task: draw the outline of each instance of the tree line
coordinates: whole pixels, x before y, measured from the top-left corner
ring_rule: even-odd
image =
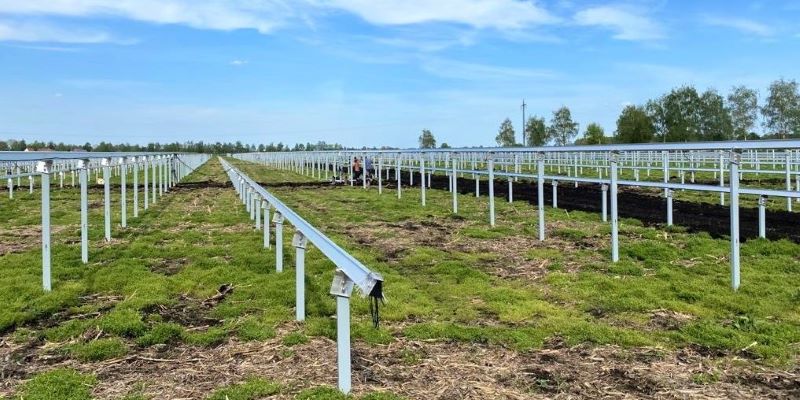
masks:
[[[129,143],[115,144],[102,141],[94,145],[87,142],[82,145],[36,141],[28,143],[24,140],[9,139],[11,140],[0,140],[0,151],[78,151],[101,152],[186,152],[219,154],[249,152],[307,151],[320,150],[340,150],[344,147],[339,144],[331,144],[321,141],[314,143],[298,143],[291,147],[282,143],[256,144],[244,144],[239,141],[232,143],[209,143],[188,141],[183,143],[177,142],[163,144],[159,143],[150,143],[146,145],[128,144]]]
[[[526,120],[523,134],[524,142],[517,142],[516,133],[511,119],[507,118],[500,125],[495,140],[499,147],[527,146],[532,147],[548,145],[628,143],[713,141],[800,138],[800,91],[795,80],[778,79],[770,84],[764,104],[759,104],[759,94],[757,90],[743,86],[734,86],[725,97],[713,88],[707,89],[701,93],[692,85],[680,86],[661,96],[639,105],[626,105],[616,121],[616,129],[611,136],[607,136],[603,128],[598,123],[588,123],[582,137],[578,138],[580,125],[573,120],[570,109],[564,105],[553,112],[548,124],[544,117],[533,115]],[[426,129],[419,138],[419,147],[432,148],[436,146],[436,141],[432,133]],[[755,132],[761,116],[762,136]]]

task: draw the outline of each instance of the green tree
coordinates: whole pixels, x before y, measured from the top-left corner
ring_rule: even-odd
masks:
[[[495,139],[498,146],[503,147],[512,147],[516,145],[515,134],[512,122],[509,118],[506,118],[501,124],[497,135]]]
[[[564,146],[572,142],[573,138],[578,135],[579,127],[579,123],[572,121],[571,113],[568,107],[564,106],[555,111],[554,110],[550,126],[548,129],[548,135],[554,142],[557,146]]]
[[[547,129],[545,123],[545,119],[537,116],[532,116],[527,119],[525,129],[527,142],[525,146],[532,147],[544,146],[548,142]]]
[[[427,129],[423,129],[419,138],[419,147],[425,149],[432,148],[436,148],[436,141],[431,131]]]
[[[643,143],[652,142],[656,129],[650,117],[644,107],[628,105],[622,111],[616,122],[615,142],[620,143]]]
[[[731,140],[733,137],[733,127],[731,117],[729,111],[725,105],[724,98],[712,89],[707,89],[700,97],[699,136],[700,140],[710,141]]]
[[[606,143],[607,141],[604,130],[599,124],[595,123],[591,123],[587,125],[586,130],[580,144],[593,145]]]
[[[727,97],[731,116],[731,121],[733,128],[733,135],[736,140],[747,140],[749,135],[753,132],[758,114],[758,93],[755,89],[750,89],[744,86],[734,86]]]
[[[761,111],[764,118],[764,127],[771,133],[780,138],[786,138],[787,136],[800,135],[800,93],[798,93],[798,83],[793,80],[789,81],[782,79],[772,82],[769,88],[769,94]]]
[[[444,149],[448,149],[452,147],[447,143],[446,142],[442,142],[440,146],[440,148]]]

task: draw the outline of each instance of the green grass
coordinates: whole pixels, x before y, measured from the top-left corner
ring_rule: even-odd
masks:
[[[272,189],[284,202],[302,211],[305,218],[335,239],[360,260],[381,272],[387,279],[386,291],[392,301],[382,314],[389,324],[413,318],[423,320],[404,329],[402,334],[415,338],[457,340],[466,342],[495,343],[521,349],[538,348],[549,338],[558,336],[570,343],[618,344],[625,346],[655,345],[673,348],[695,344],[734,353],[756,341],[750,351],[770,363],[794,362],[800,337],[800,313],[796,306],[799,295],[791,283],[800,275],[800,245],[786,241],[751,240],[742,245],[742,288],[737,292],[730,290],[727,263],[729,242],[702,234],[689,234],[677,229],[666,232],[643,226],[638,220],[621,221],[621,262],[610,263],[609,230],[596,214],[546,209],[548,225],[553,227],[548,240],[569,243],[591,240],[599,244],[597,248],[565,250],[547,248],[517,249],[530,262],[548,261],[547,274],[537,282],[496,277],[483,265],[496,259],[497,255],[416,245],[390,264],[382,260],[380,249],[361,246],[348,232],[372,221],[450,221],[450,193],[434,190],[427,191],[428,206],[420,207],[418,188],[403,188],[403,199],[398,200],[393,190],[379,197],[377,190],[345,187],[331,189],[293,190],[276,187]],[[536,209],[525,202],[497,202],[497,228],[488,227],[486,199],[463,195],[459,197],[459,223],[452,235],[480,242],[501,241],[511,236],[536,236]],[[678,330],[653,328],[649,323],[653,310],[665,309],[689,315],[691,319]],[[236,165],[261,182],[277,181],[274,170],[236,161]],[[742,314],[757,320],[755,329],[744,331],[726,323]],[[330,334],[327,329],[312,329],[308,333]],[[361,213],[346,204],[357,204]],[[287,171],[279,172],[281,179],[286,179]],[[489,320],[488,327],[476,321]]]
[[[623,219],[620,228],[620,263],[610,263],[610,230],[596,214],[546,208],[548,240],[537,242],[536,209],[526,202],[496,202],[497,227],[489,228],[487,198],[460,195],[458,217],[450,213],[450,192],[427,190],[428,206],[420,206],[418,188],[404,188],[400,201],[391,189],[378,196],[376,188],[344,187],[306,189],[268,186],[270,182],[314,181],[308,177],[235,161],[240,167],[367,266],[383,274],[388,303],[381,308],[381,329],[372,328],[367,301],[356,295],[351,298],[353,339],[371,345],[386,345],[402,339],[451,341],[495,345],[518,351],[536,350],[555,338],[569,345],[657,346],[668,350],[697,345],[774,366],[796,365],[800,340],[800,245],[788,241],[752,240],[742,244],[742,285],[738,293],[729,289],[728,241],[674,229],[666,231],[644,226],[638,221]],[[129,209],[129,228],[123,229],[115,222],[113,243],[102,243],[102,208],[93,208],[90,214],[90,263],[81,264],[78,237],[77,192],[54,189],[54,225],[59,231],[53,243],[53,292],[41,291],[41,257],[36,245],[7,254],[0,261],[0,332],[19,344],[41,340],[79,362],[88,363],[179,344],[211,348],[229,340],[272,341],[291,348],[320,336],[335,339],[335,302],[328,294],[334,266],[312,245],[306,253],[306,321],[298,328],[279,335],[294,316],[294,254],[290,246],[293,231],[286,225],[284,273],[275,273],[275,252],[262,249],[262,232],[257,233],[232,188],[175,190],[134,220]],[[21,398],[87,398],[96,379],[70,370],[50,370],[15,388]],[[210,394],[214,398],[260,398],[264,390],[306,398],[346,398],[329,388],[294,387],[253,378]],[[0,216],[6,229],[24,230],[38,227],[38,197],[19,194],[14,200],[0,199]],[[227,177],[214,159],[191,176],[188,180],[224,182]],[[667,310],[687,317],[679,325],[654,325],[654,310]],[[201,305],[223,284],[234,284],[234,291],[215,306]],[[409,350],[399,362],[410,365],[418,364],[424,356]],[[360,394],[363,399],[397,399],[392,393]],[[713,382],[713,376],[696,376],[697,383]],[[82,383],[66,388],[65,381]],[[100,192],[92,190],[93,202]]]
[[[91,399],[91,391],[93,386],[97,383],[97,379],[91,375],[82,374],[74,370],[68,369],[57,369],[42,373],[37,375],[32,379],[24,384],[17,399],[22,400],[51,400],[55,399],[64,400],[87,400]]]
[[[280,393],[281,385],[258,378],[252,378],[240,383],[216,390],[207,400],[254,400],[263,398]]]

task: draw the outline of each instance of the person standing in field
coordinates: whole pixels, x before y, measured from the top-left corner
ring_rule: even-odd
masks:
[[[362,176],[363,170],[362,172],[361,161],[357,158],[359,157],[354,157],[353,162],[353,179],[357,180],[358,179]]]

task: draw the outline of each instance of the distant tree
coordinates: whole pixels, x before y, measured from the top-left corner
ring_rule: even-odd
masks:
[[[446,142],[442,142],[440,146],[440,148],[444,149],[448,149],[452,147],[447,143]]]
[[[586,128],[586,130],[582,139],[581,144],[593,145],[598,144],[602,144],[607,143],[607,139],[603,128],[599,124],[595,123],[590,123]]]
[[[728,109],[726,108],[724,98],[712,89],[708,89],[700,96],[699,103],[700,105],[698,123],[699,121],[699,140],[712,141],[729,140],[733,138],[733,127],[731,117]]]
[[[554,142],[557,146],[564,146],[571,143],[575,136],[577,136],[579,129],[579,123],[572,121],[571,113],[568,107],[564,106],[553,112],[551,123],[548,129],[548,135]]]
[[[525,129],[527,142],[525,146],[532,147],[544,146],[548,141],[546,124],[544,117],[532,116],[527,119]]]
[[[9,150],[9,146],[7,142],[5,141],[0,141],[0,151],[7,151]]]
[[[695,88],[691,86],[684,86],[675,89],[655,100],[648,101],[646,108],[649,116],[661,141],[693,141],[699,138],[700,97]]]
[[[655,127],[645,108],[632,105],[628,105],[623,110],[617,120],[616,124],[615,141],[619,143],[646,143],[652,141],[655,133]]]
[[[436,148],[436,141],[431,131],[427,129],[423,129],[418,139],[419,141],[419,147],[425,149]]]
[[[764,127],[771,133],[777,137],[782,138],[786,138],[787,136],[800,135],[800,93],[798,93],[798,83],[793,80],[788,81],[783,79],[772,82],[769,88],[769,92],[766,102],[761,111],[764,118]]]
[[[498,146],[503,147],[511,147],[516,145],[515,137],[515,133],[512,122],[509,118],[506,118],[501,124],[495,139]]]
[[[744,86],[735,86],[728,95],[727,98],[731,116],[731,121],[733,128],[733,135],[736,140],[747,140],[755,125],[758,115],[758,93],[755,89],[750,89]]]

